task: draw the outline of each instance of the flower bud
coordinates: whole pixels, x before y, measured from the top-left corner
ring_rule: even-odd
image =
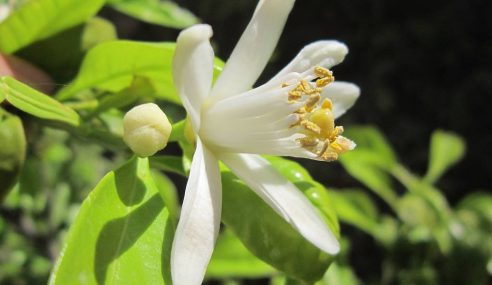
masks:
[[[135,106],[125,114],[123,121],[124,132],[123,139],[130,149],[136,154],[141,157],[151,156],[166,146],[172,130],[172,127],[164,112],[154,103],[149,103]]]

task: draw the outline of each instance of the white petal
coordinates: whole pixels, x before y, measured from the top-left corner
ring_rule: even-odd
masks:
[[[346,45],[340,42],[333,40],[326,40],[322,41],[318,41],[305,46],[291,62],[274,77],[270,81],[274,81],[278,80],[293,72],[302,73],[316,66],[322,66],[320,67],[330,68],[342,62],[348,51],[348,49]]]
[[[220,226],[221,202],[222,197],[221,192],[221,185],[220,174],[217,161],[214,155],[204,146],[199,138],[197,138],[197,147],[193,159],[190,176],[187,185],[182,210],[173,243],[171,255],[171,272],[174,285],[199,285],[202,281],[213,250]]]
[[[335,118],[337,118],[344,114],[347,110],[353,106],[360,94],[360,90],[358,86],[352,83],[339,81],[334,81],[336,82],[331,83],[324,89],[322,94],[322,98],[328,98],[332,101],[333,105],[333,110]]]
[[[269,59],[276,45],[295,0],[260,0],[260,1],[250,22],[241,37],[227,62],[220,76],[214,86],[212,93],[213,96],[227,96],[243,92],[251,88],[263,70]]]
[[[173,74],[174,84],[176,88],[184,106],[191,118],[194,131],[196,132],[199,128],[200,124],[200,110],[203,102],[210,92],[212,82],[214,53],[209,41],[213,31],[209,25],[201,24],[191,27],[181,32],[177,40],[176,49],[173,60]]]
[[[221,154],[219,158],[241,179],[280,215],[304,236],[310,242],[322,250],[330,254],[335,254],[339,252],[340,246],[335,236],[322,219],[317,211],[304,195],[291,183],[287,180],[279,173],[264,159],[257,155],[235,154]]]

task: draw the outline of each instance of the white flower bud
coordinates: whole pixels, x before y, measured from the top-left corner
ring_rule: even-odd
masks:
[[[141,157],[151,156],[166,146],[172,130],[172,127],[164,112],[154,103],[147,103],[134,107],[125,114],[123,121],[124,133],[123,138],[125,142],[134,153]]]

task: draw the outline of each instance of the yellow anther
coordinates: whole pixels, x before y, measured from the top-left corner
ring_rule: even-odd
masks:
[[[307,112],[305,108],[306,107],[302,107],[300,108],[293,113],[300,114],[306,114]]]
[[[310,131],[316,134],[320,134],[321,132],[321,131],[320,127],[316,124],[310,121],[306,120],[302,120],[300,123],[305,129]]]
[[[300,138],[299,141],[303,147],[311,147],[316,146],[319,142],[320,141],[316,138],[308,137],[303,137],[305,138]]]
[[[302,97],[302,92],[294,90],[292,90],[288,93],[289,97],[288,95],[288,99],[289,103],[291,101],[296,101]]]
[[[305,93],[306,95],[319,94],[322,92],[322,88],[311,88],[313,89],[306,90]]]
[[[329,136],[330,137],[328,137],[331,142],[332,140],[332,142],[336,140],[338,136],[340,136],[343,132],[344,130],[342,126],[336,126],[332,132]]]
[[[326,109],[332,110],[333,108],[333,104],[331,100],[327,98],[326,97],[321,105],[321,108]]]
[[[288,86],[290,85],[287,83],[282,83],[281,86],[283,88],[287,87]]]
[[[342,152],[343,150],[344,152],[344,148],[339,144],[336,141],[332,143],[328,146],[332,149],[338,153]]]
[[[338,159],[338,153],[329,150],[324,152],[319,156],[324,160],[327,161],[334,161]]]
[[[305,130],[300,132],[306,136],[296,139],[300,145],[311,152],[317,155],[321,159],[327,161],[332,161],[338,159],[338,155],[354,148],[356,144],[340,135],[343,133],[343,127],[339,126],[335,126],[332,101],[327,98],[320,104],[322,90],[329,84],[334,81],[333,73],[327,69],[319,66],[314,68],[315,82],[310,82],[303,79],[298,82],[288,93],[288,103],[300,102],[302,99],[305,105],[293,112],[297,117],[297,121],[289,127],[294,127],[301,126]],[[281,87],[287,87],[289,84],[284,83]],[[306,95],[307,99],[303,100]]]
[[[319,101],[321,97],[320,94],[313,94],[315,95],[311,95],[306,101],[305,106],[306,111],[311,111],[316,105]]]
[[[314,72],[317,77],[322,78],[328,77],[329,78],[333,78],[333,73],[328,69],[318,66],[317,65],[314,69]]]
[[[299,85],[302,89],[303,91],[307,91],[311,89],[311,87],[309,83],[305,80],[301,80]]]
[[[316,80],[316,85],[321,88],[326,86],[332,82],[334,81],[334,77],[324,77],[326,78],[321,78]]]

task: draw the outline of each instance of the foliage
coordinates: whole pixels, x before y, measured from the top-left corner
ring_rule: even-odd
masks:
[[[182,28],[198,22],[198,18],[173,2],[153,0],[88,0],[39,0],[16,4],[12,13],[0,25],[0,52],[21,58],[42,68],[53,78],[69,83],[59,87],[55,94],[45,94],[15,77],[1,76],[0,84],[0,284],[43,284],[49,279],[50,284],[170,284],[169,261],[171,244],[179,211],[179,193],[174,184],[188,174],[193,146],[186,137],[185,115],[172,83],[171,70],[174,42],[151,43],[117,39],[116,30],[112,23],[95,15],[105,5],[142,21],[173,28]],[[492,269],[492,196],[484,192],[471,193],[453,208],[436,184],[448,169],[465,155],[465,143],[458,135],[439,130],[432,134],[428,170],[422,178],[414,174],[401,164],[396,153],[378,129],[371,127],[352,127],[346,133],[359,144],[356,150],[342,156],[341,163],[348,173],[359,182],[349,189],[338,189],[318,183],[300,163],[277,157],[266,157],[278,171],[297,186],[317,209],[326,223],[342,241],[342,253],[334,258],[323,253],[306,240],[226,168],[222,167],[223,201],[223,227],[206,275],[208,280],[217,280],[225,284],[239,284],[244,278],[270,280],[273,284],[353,285],[363,283],[352,266],[351,239],[340,227],[339,220],[373,238],[381,253],[381,270],[369,278],[378,284],[486,284]],[[148,159],[132,157],[121,140],[123,113],[137,103],[156,101],[175,122],[171,139],[173,146]],[[220,74],[223,62],[216,58],[215,73]]]

